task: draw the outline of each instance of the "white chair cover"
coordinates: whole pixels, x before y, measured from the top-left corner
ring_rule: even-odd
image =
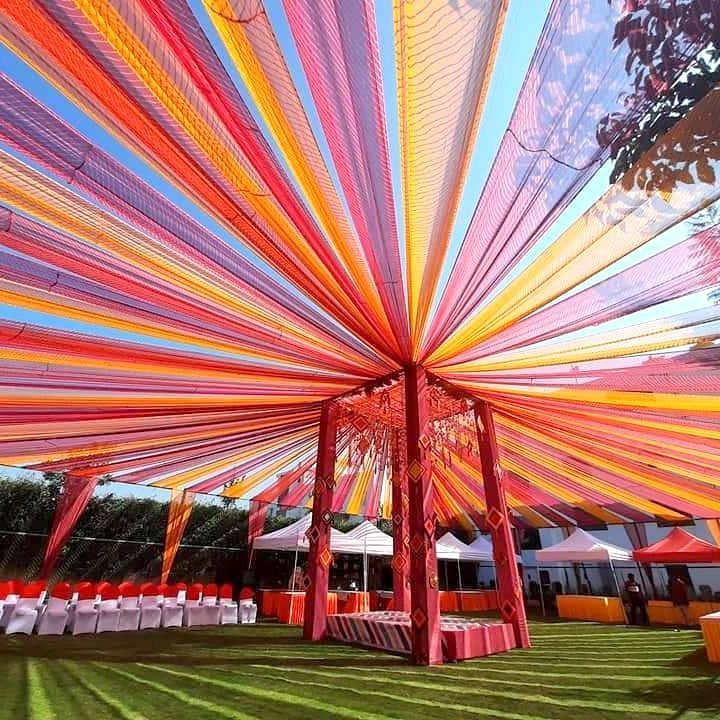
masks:
[[[206,624],[205,620],[206,620],[208,608],[202,606],[199,599],[186,599],[183,611],[183,625],[187,627],[197,626]]]
[[[69,618],[68,605],[68,601],[62,598],[56,598],[51,596],[48,600],[47,605],[38,623],[37,631],[38,635],[63,635]]]
[[[221,609],[218,603],[217,595],[212,596],[203,596],[202,602],[201,604],[204,612],[203,615],[203,620],[201,624],[208,625],[216,625],[220,624]]]
[[[117,632],[120,618],[120,608],[117,599],[108,599],[100,601],[98,613],[98,617],[96,629],[96,633],[107,632]]]
[[[165,597],[162,606],[161,625],[163,628],[176,627],[181,627],[183,623],[183,606],[178,603],[178,596],[173,596],[171,597]]]
[[[18,599],[16,604],[6,626],[6,634],[23,633],[28,635],[32,634],[38,615],[38,597],[32,598],[22,598]]]
[[[122,597],[119,604],[120,610],[118,624],[118,631],[129,631],[138,630],[140,621],[141,610],[139,604],[139,598],[136,596],[132,597]]]
[[[2,613],[0,613],[0,629],[5,628],[14,610],[19,597],[17,594],[12,593],[7,595],[5,599],[2,603]]]
[[[96,632],[96,628],[98,619],[98,610],[96,607],[96,600],[92,599],[82,599],[77,601],[71,612],[68,622],[68,627],[73,635]]]
[[[141,610],[139,629],[156,629],[160,627],[162,616],[162,611],[163,597],[158,595],[143,595],[140,602]]]
[[[257,606],[254,600],[241,600],[239,608],[240,620],[241,624],[253,624],[256,622],[257,612]]]

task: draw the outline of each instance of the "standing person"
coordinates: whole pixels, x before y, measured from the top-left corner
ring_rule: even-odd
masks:
[[[683,623],[687,626],[691,625],[689,610],[689,596],[687,586],[685,582],[679,575],[675,575],[670,582],[669,590],[670,598],[673,604],[679,611],[683,619]]]
[[[624,587],[630,608],[630,624],[637,624],[637,614],[639,609],[641,624],[648,625],[648,617],[644,598],[641,587],[636,580],[634,574],[630,573]]]

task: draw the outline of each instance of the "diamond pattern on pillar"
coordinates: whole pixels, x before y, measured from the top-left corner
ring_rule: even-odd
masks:
[[[415,627],[421,628],[425,626],[427,622],[427,616],[421,607],[416,607],[411,614],[411,618],[412,622]]]
[[[305,574],[304,573],[302,582],[303,588],[306,592],[307,591],[309,590],[312,584],[312,581],[309,575]]]
[[[402,524],[403,520],[403,516],[399,513],[395,513],[394,515],[393,513],[393,524],[397,527],[399,528]]]
[[[501,612],[504,619],[510,619],[514,617],[516,613],[516,609],[515,604],[509,601],[505,601],[501,607]]]
[[[333,518],[333,514],[330,510],[326,510],[322,513],[321,517],[321,521],[325,524],[328,525],[332,522]]]
[[[418,555],[424,550],[425,546],[425,538],[421,535],[414,535],[410,541],[410,547],[413,553]]]
[[[318,528],[314,526],[310,526],[307,530],[305,534],[310,544],[315,544],[318,542],[320,535]]]
[[[352,424],[355,429],[358,433],[362,433],[368,429],[369,425],[368,420],[363,416],[357,415],[353,417]]]
[[[424,434],[419,437],[418,442],[423,449],[427,451],[431,445],[431,442],[429,438],[426,434]]]
[[[404,554],[400,554],[394,556],[391,564],[394,571],[398,572],[402,572],[405,568],[407,564],[407,559]]]
[[[435,523],[434,518],[428,517],[425,521],[424,526],[426,533],[429,537],[433,537],[435,530]]]
[[[319,479],[319,480],[327,489],[332,490],[335,485],[335,479],[333,474],[329,474]]]
[[[414,458],[413,461],[408,465],[407,472],[409,478],[414,482],[418,482],[422,478],[423,472],[423,468],[421,464]]]
[[[492,507],[487,514],[487,521],[490,526],[497,531],[504,523],[504,516],[497,508]]]
[[[332,560],[332,554],[329,548],[325,547],[319,556],[319,560],[322,566],[327,568]]]

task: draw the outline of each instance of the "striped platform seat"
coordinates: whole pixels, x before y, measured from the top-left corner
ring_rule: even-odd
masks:
[[[335,640],[402,654],[411,654],[410,614],[394,611],[373,612],[336,615],[328,615],[327,637]],[[515,648],[515,641],[511,625],[496,621],[484,621],[448,616],[443,616],[441,620],[441,629],[444,661],[452,662],[504,652]]]

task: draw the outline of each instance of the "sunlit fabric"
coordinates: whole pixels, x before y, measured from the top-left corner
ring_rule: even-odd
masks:
[[[165,542],[162,559],[161,582],[166,583],[169,578],[184,532],[192,512],[195,496],[194,492],[173,490],[169,506]]]
[[[638,523],[720,517],[720,89],[712,88],[631,162],[616,165],[622,147],[716,37],[720,15],[713,4],[661,2],[671,42],[657,50],[642,27],[647,1],[553,0],[507,126],[481,185],[473,168],[495,86],[503,85],[503,51],[513,7],[502,0],[395,0],[391,8],[369,0],[54,0],[0,0],[0,41],[35,70],[86,124],[69,122],[70,112],[33,93],[8,69],[0,85],[0,464],[65,473],[68,479],[46,559],[49,569],[100,476],[172,492],[168,552],[179,543],[193,493],[215,494],[250,503],[250,537],[259,533],[271,506],[312,509],[321,407],[334,398],[337,412],[335,484],[328,512],[392,519],[393,454],[406,430],[404,368],[416,361],[426,370],[429,431],[422,439],[431,458],[437,523],[469,532],[488,525],[474,402],[491,405],[508,507],[517,528]]]

